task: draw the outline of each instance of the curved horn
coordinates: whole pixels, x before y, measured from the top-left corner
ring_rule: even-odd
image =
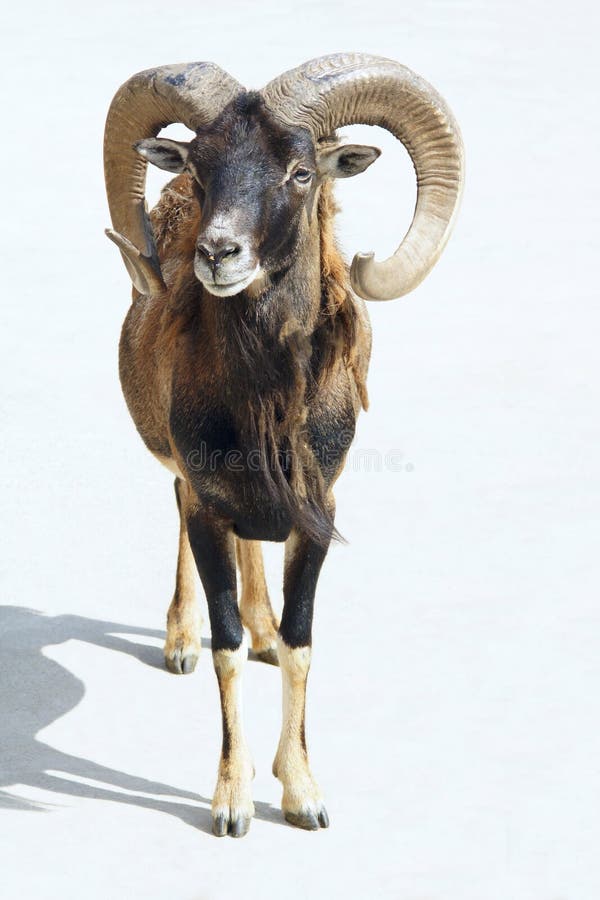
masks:
[[[141,72],[133,76],[119,88],[110,106],[106,122],[104,142],[104,166],[107,195],[114,230],[109,236],[120,247],[124,262],[135,286],[140,292],[145,293],[164,287],[151,224],[147,214],[145,199],[145,185],[147,162],[132,148],[135,141],[156,136],[161,129],[172,123],[181,122],[193,131],[213,120],[243,87],[235,80],[213,63],[198,62],[187,64],[166,66]]]
[[[357,123],[382,126],[403,143],[412,158],[417,178],[417,198],[415,212],[409,230],[394,254],[383,262],[374,262],[374,253],[359,253],[355,255],[350,272],[353,289],[363,298],[369,300],[390,300],[408,293],[424,279],[439,257],[450,235],[459,204],[464,180],[464,152],[458,125],[441,96],[425,81],[406,67],[385,58],[360,54],[335,54],[310,61],[270,82],[262,92],[269,109],[288,126],[303,126],[310,130],[315,140],[330,134],[337,128]]]

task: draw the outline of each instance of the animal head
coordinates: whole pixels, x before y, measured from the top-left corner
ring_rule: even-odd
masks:
[[[320,186],[327,178],[350,177],[363,171],[381,154],[377,148],[316,141],[304,127],[290,128],[279,123],[266,107],[259,93],[244,93],[231,102],[214,121],[199,129],[195,138],[188,143],[158,138],[143,139],[134,145],[138,153],[160,168],[173,173],[189,172],[193,178],[194,187],[202,212],[200,229],[196,239],[194,270],[197,277],[212,294],[222,297],[235,295],[251,285],[261,285],[288,266],[296,249],[303,217],[311,219]]]
[[[271,81],[262,91],[250,93],[213,63],[199,63],[164,67],[136,74],[118,90],[109,110],[105,134],[105,174],[113,227],[107,233],[118,245],[135,287],[144,294],[165,290],[144,198],[146,161],[172,172],[190,171],[202,210],[194,263],[195,274],[213,295],[231,296],[285,268],[296,250],[303,215],[311,216],[320,185],[326,178],[347,177],[365,170],[379,155],[377,148],[340,144],[330,138],[340,126],[360,123],[383,126],[403,143],[411,155],[417,175],[417,202],[412,225],[392,257],[376,263],[372,253],[355,255],[350,274],[353,289],[367,300],[386,300],[403,295],[417,286],[435,264],[449,237],[462,193],[464,160],[459,128],[444,101],[430,85],[406,68],[390,60],[358,54],[338,54],[311,61]],[[161,129],[174,122],[182,122],[197,135],[187,144],[156,137]]]

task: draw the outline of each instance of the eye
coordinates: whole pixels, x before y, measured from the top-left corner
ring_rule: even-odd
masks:
[[[310,181],[312,177],[312,173],[307,169],[303,167],[299,167],[293,174],[294,180],[300,183],[306,183]]]

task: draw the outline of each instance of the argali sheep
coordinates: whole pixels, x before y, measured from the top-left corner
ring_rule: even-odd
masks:
[[[119,248],[135,289],[120,341],[120,378],[129,411],[147,448],[174,474],[181,527],[175,591],[167,616],[166,665],[174,673],[192,672],[201,646],[201,619],[193,589],[196,568],[206,593],[212,636],[212,652],[222,705],[222,750],[212,808],[214,834],[245,835],[254,811],[251,790],[253,767],[243,731],[240,704],[241,675],[247,654],[244,627],[258,656],[281,666],[283,686],[283,724],[272,770],[283,784],[282,811],[289,822],[309,830],[329,825],[321,793],[309,767],[305,736],[305,687],[310,664],[313,603],[319,573],[335,528],[332,486],[343,468],[359,409],[367,407],[366,377],[372,339],[364,300],[383,301],[409,293],[427,275],[445,246],[457,212],[463,181],[463,152],[459,130],[445,102],[426,81],[393,60],[358,54],[341,54],[315,59],[274,79],[260,92],[250,92],[211,62],[166,66],[134,75],[117,91],[108,114],[105,136],[105,176],[113,228],[106,232]],[[348,270],[334,241],[332,180],[362,173],[379,155],[377,148],[339,143],[337,128],[357,123],[383,126],[405,145],[415,166],[418,192],[413,222],[393,257],[377,263],[371,254],[357,254]],[[283,613],[278,623],[266,587],[260,541],[285,541]],[[156,208],[148,216],[144,195],[147,160],[178,176],[167,185]],[[157,137],[161,129],[178,121],[196,134],[189,144]],[[239,607],[236,562],[242,576]]]

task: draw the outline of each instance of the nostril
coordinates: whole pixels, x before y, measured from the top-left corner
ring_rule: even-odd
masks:
[[[241,251],[241,246],[232,242],[225,245],[221,245],[209,243],[197,243],[197,250],[212,266],[217,265],[224,260],[237,256]]]
[[[197,251],[208,259],[210,259],[212,254],[211,255],[210,249],[206,246],[202,244],[197,244]]]

